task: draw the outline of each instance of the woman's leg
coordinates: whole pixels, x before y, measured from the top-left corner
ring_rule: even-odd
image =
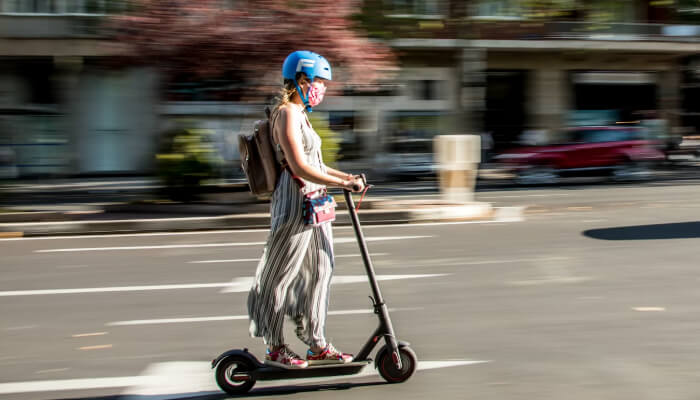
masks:
[[[262,336],[269,347],[281,346],[284,342],[283,331],[283,324],[287,306],[287,298],[290,287],[298,275],[312,238],[313,233],[312,229],[304,229],[304,224],[294,224],[290,223],[270,234],[263,257],[259,263],[255,281],[249,295],[248,302],[248,308],[251,321],[250,331],[252,336]]]
[[[297,333],[304,342],[313,348],[326,346],[325,329],[330,293],[330,285],[334,266],[333,241],[331,224],[327,223],[313,229],[313,235],[301,268],[300,276],[304,276],[306,283],[304,288],[296,293],[301,295],[298,304],[300,309],[296,315],[302,314],[304,325],[303,334],[299,335],[299,328]]]

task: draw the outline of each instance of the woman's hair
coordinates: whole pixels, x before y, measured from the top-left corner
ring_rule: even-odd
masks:
[[[275,99],[274,111],[285,105],[288,104],[296,91],[296,86],[293,80],[289,79],[285,79],[283,85]],[[296,75],[296,79],[298,83],[302,83],[307,80],[306,75],[299,71]]]

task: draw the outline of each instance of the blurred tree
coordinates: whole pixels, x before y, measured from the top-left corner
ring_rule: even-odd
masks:
[[[385,72],[394,69],[394,56],[388,47],[369,40],[358,30],[353,14],[360,6],[361,0],[243,0],[239,1],[205,0],[133,0],[130,14],[110,17],[109,24],[119,45],[124,47],[125,61],[158,67],[166,73],[166,80],[178,76],[216,77],[223,74],[247,84],[249,99],[255,98],[281,83],[280,71],[283,60],[292,51],[300,49],[312,50],[324,55],[333,65],[342,67],[350,73],[346,76],[340,76],[338,68],[334,77],[346,84],[374,82]]]
[[[329,123],[327,118],[319,117],[316,112],[308,116],[314,128],[314,129],[322,140],[322,158],[325,164],[333,168],[337,167],[336,163],[339,158],[341,158],[339,154],[340,146],[340,135],[329,127]]]

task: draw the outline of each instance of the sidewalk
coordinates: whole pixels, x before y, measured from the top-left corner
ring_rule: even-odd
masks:
[[[77,181],[56,181],[49,183],[16,183],[11,187],[5,186],[5,199],[0,207],[0,238],[57,235],[134,233],[165,231],[189,231],[200,230],[268,228],[270,223],[269,202],[261,201],[250,195],[244,182],[229,182],[218,185],[200,201],[195,203],[178,203],[156,200],[157,184],[150,179],[132,179]],[[426,222],[488,220],[499,214],[490,204],[478,202],[466,203],[449,203],[436,199],[408,200],[407,196],[393,195],[373,195],[371,190],[361,204],[360,221],[365,225]],[[340,192],[336,196],[339,204],[336,222],[337,226],[350,225],[350,219]],[[356,203],[360,196],[354,196]]]

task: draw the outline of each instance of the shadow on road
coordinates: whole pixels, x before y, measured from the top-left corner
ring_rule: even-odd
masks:
[[[673,223],[631,226],[623,227],[585,230],[582,234],[591,238],[603,240],[643,240],[700,238],[700,222],[683,222],[681,223]]]
[[[367,387],[388,384],[383,381],[375,381],[373,382],[343,383],[321,384],[297,385],[290,385],[260,388],[261,389],[253,389],[245,395],[246,398],[267,397],[302,393],[306,393],[328,391],[347,390],[357,387]],[[60,398],[55,400],[145,400],[178,399],[201,400],[220,400],[234,398],[239,398],[236,396],[232,396],[222,392],[202,392],[198,393],[188,393],[165,395],[127,395],[115,396],[93,397],[80,397]]]

